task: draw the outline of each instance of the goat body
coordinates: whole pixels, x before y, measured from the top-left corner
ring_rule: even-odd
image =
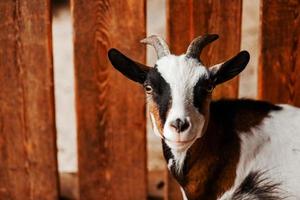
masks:
[[[262,101],[244,100],[221,100],[211,103],[210,121],[203,137],[194,143],[186,153],[181,173],[176,170],[176,161],[181,159],[176,152],[172,151],[163,141],[164,154],[170,170],[181,186],[187,199],[208,199],[231,200],[253,200],[266,199],[273,200],[288,199],[292,200],[300,199],[300,109],[286,105],[273,105]]]
[[[286,105],[274,105],[263,101],[243,100],[226,100],[212,101],[212,92],[215,87],[236,76],[245,68],[250,58],[248,52],[242,51],[227,61],[213,66],[209,68],[203,65],[199,58],[202,48],[219,37],[214,34],[207,34],[192,41],[185,54],[178,56],[171,54],[165,41],[157,36],[151,36],[141,41],[154,46],[159,58],[154,67],[145,66],[130,59],[114,48],[108,52],[109,58],[115,68],[130,79],[143,85],[145,89],[150,116],[154,131],[162,140],[164,155],[171,173],[181,186],[184,198],[190,200],[259,200],[263,199],[272,200],[279,200],[283,199],[294,200],[300,199],[300,109]]]

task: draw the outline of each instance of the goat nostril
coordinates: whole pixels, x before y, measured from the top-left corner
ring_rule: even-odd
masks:
[[[181,119],[177,119],[171,123],[170,126],[174,128],[175,128],[175,130],[179,133],[184,131],[188,129],[190,125],[188,121],[186,120],[182,121]]]
[[[179,131],[180,129],[180,132],[182,132],[188,129],[190,125],[188,121],[187,120],[183,120],[185,121],[181,124]]]

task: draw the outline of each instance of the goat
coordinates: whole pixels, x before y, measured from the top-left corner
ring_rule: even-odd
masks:
[[[165,41],[158,36],[150,36],[140,42],[152,45],[157,53],[158,59],[154,67],[149,67],[134,61],[124,55],[116,49],[109,49],[108,56],[113,66],[124,75],[130,79],[143,85],[145,90],[150,117],[155,134],[161,138],[164,156],[172,175],[180,185],[184,199],[193,200],[258,200],[263,199],[274,200],[289,199],[287,200],[300,199],[300,109],[289,105],[277,105],[262,101],[244,99],[238,100],[212,100],[212,92],[216,86],[237,76],[247,65],[250,58],[248,51],[242,51],[232,58],[220,64],[215,65],[209,68],[204,66],[199,58],[201,52],[204,47],[218,38],[217,34],[207,34],[194,39],[189,46],[185,54],[177,56],[171,54]]]

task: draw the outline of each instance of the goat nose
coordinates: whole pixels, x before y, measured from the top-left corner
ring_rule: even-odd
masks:
[[[177,119],[174,121],[170,123],[170,126],[174,128],[178,133],[183,132],[189,128],[190,124],[186,119],[184,121],[178,118],[179,119]]]

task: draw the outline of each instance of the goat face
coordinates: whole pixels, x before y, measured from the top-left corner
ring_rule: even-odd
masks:
[[[142,65],[130,59],[115,49],[109,51],[109,58],[115,68],[132,80],[143,84],[146,92],[150,116],[155,133],[162,138],[169,147],[177,151],[184,151],[192,145],[196,140],[202,136],[204,132],[209,119],[209,108],[212,90],[215,86],[232,78],[241,72],[245,67],[249,60],[249,54],[244,51],[224,63],[216,65],[210,68],[205,67],[198,58],[201,51],[204,46],[218,38],[216,35],[204,35],[206,36],[196,38],[189,47],[186,54],[179,56],[171,55],[165,42],[160,38],[156,36],[152,36],[141,41],[153,45],[157,51],[158,57],[156,64],[153,68]]]
[[[165,140],[166,144],[173,149],[185,149],[192,144],[195,139],[200,137],[208,116],[208,109],[211,96],[210,91],[213,86],[212,85],[209,78],[209,71],[204,67],[195,59],[187,59],[184,55],[180,56],[168,55],[158,60],[155,67],[149,71],[144,86],[146,90],[149,110],[154,132]]]

